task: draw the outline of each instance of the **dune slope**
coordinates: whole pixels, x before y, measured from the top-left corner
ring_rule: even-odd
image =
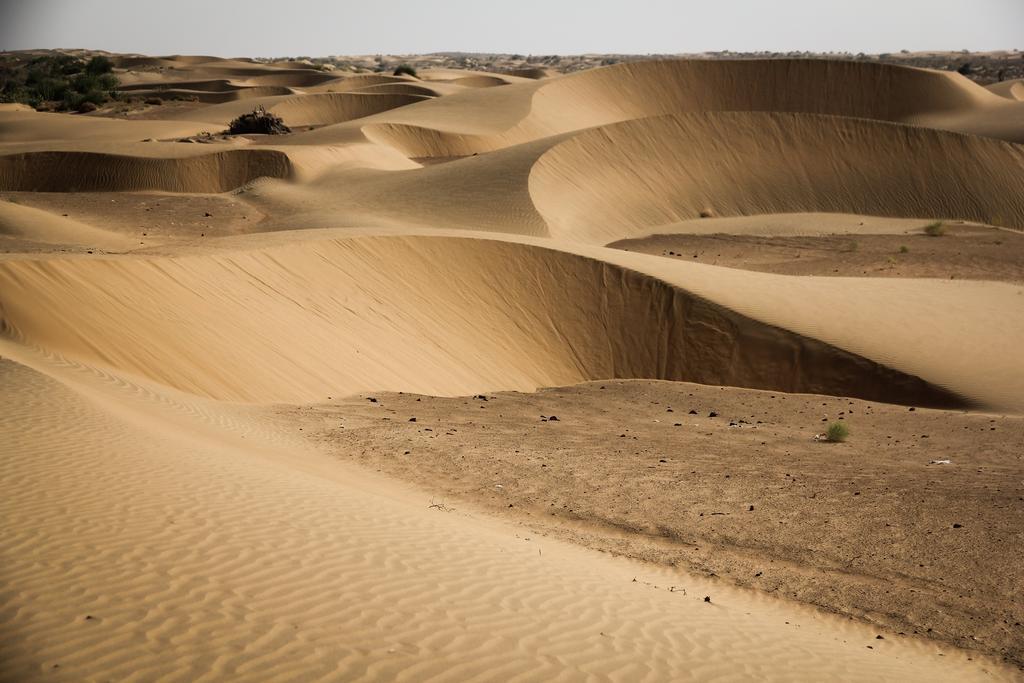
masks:
[[[548,151],[531,170],[530,194],[553,233],[592,242],[606,242],[660,225],[708,215],[732,216],[800,212],[855,213],[901,217],[928,216],[1024,227],[1024,150],[1012,144],[906,126],[835,117],[770,113],[706,113],[650,118],[598,128],[577,135]]]
[[[11,337],[76,358],[129,372],[190,392],[224,400],[263,401],[310,401],[322,396],[381,388],[445,395],[474,393],[486,389],[529,389],[607,377],[642,377],[854,396],[925,405],[964,406],[972,400],[998,400],[1020,377],[994,382],[987,395],[970,399],[951,391],[815,340],[743,317],[703,299],[649,277],[597,260],[516,243],[444,238],[381,237],[304,243],[291,247],[172,259],[11,261],[0,263],[4,332]],[[977,388],[964,378],[960,388]],[[771,277],[748,273],[748,279]]]

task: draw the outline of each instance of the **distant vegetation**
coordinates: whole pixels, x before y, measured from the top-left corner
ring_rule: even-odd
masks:
[[[265,134],[269,135],[291,133],[290,128],[285,125],[282,118],[267,111],[261,104],[250,113],[244,114],[230,122],[228,134]]]
[[[843,422],[836,422],[830,424],[827,430],[826,435],[827,441],[832,442],[843,442],[849,437],[849,429]]]
[[[397,76],[405,74],[413,77],[417,77],[417,70],[408,64],[403,63],[394,69],[393,75]]]
[[[934,222],[924,226],[924,231],[927,236],[938,237],[944,235],[946,231],[943,222]]]
[[[38,109],[49,109],[61,111],[89,111],[117,97],[118,80],[112,72],[114,64],[106,57],[101,55],[93,57],[87,61],[69,55],[53,54],[24,59],[8,58],[0,60],[0,102],[23,103]]]

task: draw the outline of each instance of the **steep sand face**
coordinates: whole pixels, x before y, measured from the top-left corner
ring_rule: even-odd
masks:
[[[651,278],[567,253],[509,243],[459,239],[394,237],[306,243],[296,247],[180,259],[8,261],[0,264],[5,334],[86,362],[109,366],[197,394],[225,400],[266,401],[306,401],[331,393],[349,394],[376,388],[453,395],[488,389],[527,389],[605,377],[649,377],[800,392],[827,393],[926,405],[964,406],[969,399],[834,347],[741,316]]]
[[[167,138],[191,135],[201,131],[201,127],[190,122],[156,121],[130,121],[93,117],[85,117],[68,114],[42,113],[29,109],[0,110],[0,152],[17,143],[35,143],[66,144],[70,141],[87,141],[93,144],[142,140],[148,138]]]
[[[37,152],[0,156],[0,189],[17,191],[66,192],[158,190],[172,192],[227,192],[261,177],[286,178],[291,175],[291,163],[286,155],[278,151],[254,149],[239,149],[171,159],[127,156],[86,152]]]
[[[1005,81],[988,86],[987,89],[996,94],[1005,98],[1018,101],[1024,100],[1024,80],[1016,79],[1015,80]]]
[[[709,215],[734,216],[788,212],[865,213],[884,216],[956,218],[1024,228],[1024,152],[1020,147],[1002,142],[911,127],[844,118],[794,114],[717,112],[642,119],[586,131],[556,146],[541,157],[530,173],[530,194],[553,233],[591,242],[605,242],[660,225]]]
[[[569,121],[581,128],[624,120],[688,111],[767,111],[821,113],[901,122],[914,114],[957,111],[1000,105],[1000,101],[989,92],[957,74],[870,63],[817,60],[672,60],[625,64],[591,70],[549,82],[537,92],[531,116],[541,121]]]
[[[377,113],[428,99],[424,96],[406,93],[389,94],[385,93],[346,93],[321,93],[250,98],[183,112],[179,117],[184,119],[210,122],[225,126],[240,115],[252,111],[254,107],[261,106],[280,116],[291,126],[323,126],[365,117]]]
[[[130,87],[124,90],[132,97],[193,100],[207,104],[217,104],[235,101],[293,94],[294,89],[282,86],[259,86],[247,87],[241,86],[217,87],[230,82],[223,80],[219,81],[205,81],[177,84],[173,86],[162,85],[158,88],[152,88],[145,84],[134,88]]]

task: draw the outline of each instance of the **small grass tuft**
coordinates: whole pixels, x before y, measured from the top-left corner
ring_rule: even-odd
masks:
[[[923,230],[926,235],[933,237],[938,237],[944,235],[946,231],[944,224],[940,221],[936,221],[925,226]]]
[[[826,433],[827,441],[835,443],[845,442],[849,435],[849,429],[843,422],[834,422],[829,425]]]
[[[909,253],[909,248],[905,245],[901,245],[899,249],[899,253],[904,254]]]

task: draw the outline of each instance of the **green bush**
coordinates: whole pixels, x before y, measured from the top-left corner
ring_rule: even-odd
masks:
[[[405,74],[416,78],[418,77],[416,69],[411,66],[411,65],[403,63],[394,69],[393,75],[397,76]]]
[[[28,59],[9,56],[0,62],[0,102],[15,102],[24,103],[37,108],[44,107],[62,110],[79,110],[85,102],[92,103],[98,106],[117,97],[118,80],[112,72],[113,64],[108,58],[98,55],[87,62],[68,55],[55,54],[32,57]]]
[[[929,224],[924,227],[924,233],[929,236],[936,237],[944,235],[946,231],[944,225],[940,220]]]
[[[109,58],[101,55],[94,56],[86,65],[85,71],[90,74],[97,75],[110,74],[113,69],[113,64]]]
[[[843,442],[849,437],[849,429],[843,422],[834,422],[829,425],[826,433],[827,441],[832,442]]]

